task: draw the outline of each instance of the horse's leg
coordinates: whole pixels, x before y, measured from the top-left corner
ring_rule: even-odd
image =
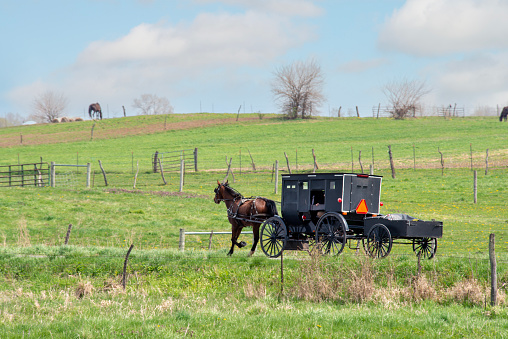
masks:
[[[240,244],[237,243],[237,240],[240,234],[241,230],[241,229],[236,220],[231,220],[232,228],[232,236],[231,240],[232,244],[229,253],[228,251],[228,256],[230,256],[233,254],[234,250],[234,246],[236,245],[240,248],[241,248]]]
[[[252,256],[254,253],[258,243],[259,239],[259,229],[260,225],[259,223],[255,223],[254,225],[253,223],[253,245],[249,254],[249,256]]]

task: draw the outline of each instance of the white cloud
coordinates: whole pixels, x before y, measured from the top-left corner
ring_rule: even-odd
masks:
[[[318,1],[302,0],[225,0],[194,0],[195,2],[203,4],[204,3],[221,3],[229,5],[242,7],[263,12],[275,13],[287,16],[298,16],[313,17],[322,15],[324,10],[313,3]]]
[[[453,61],[439,67],[435,71],[436,101],[445,103],[450,101],[472,105],[493,105],[498,104],[503,105],[508,104],[508,52],[496,54],[480,54],[469,57],[459,61]]]
[[[508,30],[508,1],[496,0],[408,0],[403,6],[394,12],[381,29],[378,42],[381,49],[392,50],[419,56],[433,56],[459,52],[465,52],[490,49],[508,48],[508,40],[505,35]]]
[[[108,102],[121,110],[121,105],[129,106],[134,98],[144,93],[151,93],[169,98],[172,102],[179,96],[188,96],[192,93],[199,98],[216,89],[229,87],[229,82],[234,82],[238,92],[238,74],[242,74],[242,69],[267,70],[274,59],[314,38],[312,31],[308,26],[300,22],[296,24],[288,17],[253,11],[237,14],[222,13],[216,14],[204,13],[199,15],[191,22],[176,25],[158,24],[141,24],[133,28],[124,36],[112,41],[96,41],[91,43],[78,57],[75,63],[69,67],[59,70],[41,82],[16,88],[10,93],[9,97],[19,105],[28,98],[32,98],[35,90],[39,90],[44,87],[62,91],[69,97],[71,103],[79,103],[77,107],[69,107],[71,111],[82,112],[82,107],[92,102]],[[261,75],[255,74],[244,86],[246,88]],[[179,107],[175,104],[175,110],[179,112]],[[222,95],[231,95],[230,91]]]
[[[358,73],[362,72],[379,67],[388,63],[388,59],[378,58],[377,59],[365,60],[352,60],[343,64],[339,67],[339,71],[347,73]]]
[[[174,65],[190,67],[197,67],[209,65],[262,65],[285,52],[290,48],[297,46],[309,40],[311,36],[308,32],[307,27],[293,25],[288,19],[256,12],[248,12],[244,14],[201,14],[189,25],[183,24],[172,26],[144,24],[135,27],[125,36],[115,41],[100,41],[92,43],[78,58],[78,65],[95,64],[117,64],[162,61],[169,66]]]

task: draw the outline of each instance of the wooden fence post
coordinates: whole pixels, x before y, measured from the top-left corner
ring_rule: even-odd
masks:
[[[128,258],[134,246],[132,243],[126,255],[124,263],[123,272],[122,284],[124,291],[126,288],[126,271],[128,260]]]
[[[488,170],[489,164],[488,160],[489,154],[489,149],[487,149],[486,152],[486,156],[485,161],[486,165],[485,170],[485,175],[488,175]]]
[[[55,178],[56,180],[55,166],[55,162],[52,161],[51,163],[50,172],[50,185],[51,187],[55,187],[56,185]]]
[[[179,192],[183,192],[184,178],[184,174],[185,170],[184,165],[184,160],[181,160],[180,169],[180,187]]]
[[[161,158],[156,159],[158,160],[158,162],[162,178],[163,181],[166,186],[167,183],[165,179],[164,173],[161,160],[159,159]]]
[[[477,201],[477,172],[478,171],[474,170],[474,202],[476,205]]]
[[[185,248],[185,230],[184,228],[180,228],[179,239],[179,251],[181,251],[183,252]]]
[[[153,162],[153,173],[157,173],[158,169],[158,151],[156,151],[154,155]]]
[[[391,170],[392,178],[395,179],[395,170],[394,166],[392,153],[391,149],[391,145],[388,145],[389,153],[389,157]]]
[[[133,190],[134,189],[136,188],[137,177],[139,172],[139,160],[137,160],[137,168],[134,180]]]
[[[312,149],[312,152],[314,164],[313,173],[315,173],[316,169],[319,169],[316,159],[316,155],[315,154],[314,149]]]
[[[101,160],[98,160],[100,168],[102,172],[104,178],[105,184],[105,186],[108,186],[108,184],[105,170],[104,170],[102,165]]]
[[[497,265],[495,253],[495,234],[490,234],[489,241],[489,252],[491,271],[491,306],[496,306],[497,304]]]
[[[253,171],[256,172],[256,169],[254,161],[249,149],[248,148],[248,152],[251,159]]]
[[[286,159],[287,167],[289,174],[292,174],[289,163],[288,157],[285,151],[284,154]]]
[[[198,148],[195,148],[194,151],[194,166],[195,172],[198,172]]]
[[[227,182],[226,181],[229,175],[231,167],[232,158],[230,158],[229,163],[227,168],[227,172],[225,177],[223,181],[223,182]],[[226,164],[227,162],[227,156],[226,158]]]
[[[69,240],[70,235],[72,226],[72,224],[69,224],[68,229],[66,234],[65,243],[63,244],[67,245]]]
[[[276,160],[275,165],[275,188],[274,193],[277,194],[278,192],[278,160]]]
[[[87,163],[87,167],[86,182],[86,187],[89,188],[90,188],[90,184],[91,168],[91,163]]]

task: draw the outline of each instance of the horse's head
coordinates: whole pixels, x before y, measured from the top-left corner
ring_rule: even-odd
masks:
[[[217,179],[218,186],[214,190],[215,195],[214,200],[215,203],[218,204],[222,201],[224,200],[224,190],[225,192],[224,184],[220,183]]]

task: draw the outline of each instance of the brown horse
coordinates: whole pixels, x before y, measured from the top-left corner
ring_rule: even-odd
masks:
[[[101,107],[99,103],[91,103],[89,107],[89,115],[92,120],[92,116],[95,115],[101,120],[102,120],[102,114]]]
[[[230,187],[228,183],[221,183],[217,180],[218,186],[214,191],[215,193],[214,201],[217,205],[223,200],[227,208],[228,219],[232,226],[232,236],[231,240],[232,244],[228,256],[233,254],[235,245],[241,248],[247,245],[244,241],[237,242],[243,227],[248,226],[252,226],[253,230],[253,244],[249,256],[253,255],[259,240],[259,232],[260,224],[265,220],[277,214],[276,206],[274,201],[265,198],[259,197],[252,199],[246,199],[237,191]]]

